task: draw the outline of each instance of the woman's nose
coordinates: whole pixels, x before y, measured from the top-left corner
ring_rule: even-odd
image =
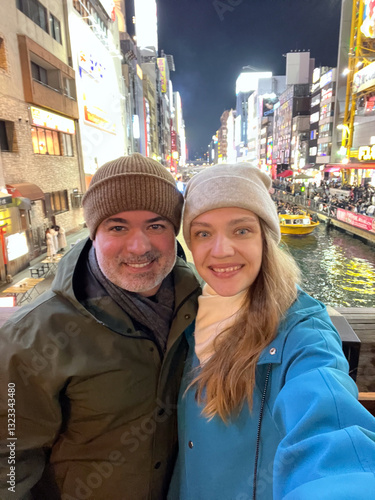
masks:
[[[228,256],[232,256],[234,254],[234,250],[233,245],[230,239],[230,238],[227,237],[223,235],[219,235],[215,237],[211,251],[212,256],[219,258],[223,258]]]

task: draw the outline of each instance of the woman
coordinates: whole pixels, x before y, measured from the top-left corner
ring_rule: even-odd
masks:
[[[55,226],[55,230],[57,231],[58,245],[59,250],[60,252],[64,252],[67,245],[67,239],[66,241],[65,231],[63,227],[59,226]]]
[[[47,256],[52,259],[56,253],[56,250],[54,244],[53,237],[49,228],[47,228],[45,234],[47,250]]]
[[[299,271],[292,258],[279,249],[280,233],[276,209],[269,194],[271,179],[258,169],[244,164],[211,166],[191,179],[187,187],[183,220],[184,237],[192,253],[197,270],[205,281],[195,325],[187,338],[190,347],[179,402],[179,455],[168,498],[179,500],[314,499],[370,499],[375,491],[375,420],[356,400],[357,388],[348,374],[348,365],[342,351],[340,338],[330,320],[324,305],[310,297],[298,287]]]

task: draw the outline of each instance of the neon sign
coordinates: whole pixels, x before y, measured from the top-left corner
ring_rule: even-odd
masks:
[[[359,147],[358,154],[358,159],[363,161],[374,160],[375,162],[375,145],[371,146],[363,146]]]

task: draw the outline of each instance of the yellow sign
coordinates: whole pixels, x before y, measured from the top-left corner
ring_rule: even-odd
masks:
[[[143,72],[140,66],[137,63],[136,68],[136,70],[137,74],[141,81],[142,79],[143,81]]]
[[[375,145],[371,146],[363,146],[359,147],[358,152],[358,160],[362,160],[365,161],[370,160],[374,160],[375,162]]]
[[[73,120],[64,117],[42,109],[31,106],[30,108],[32,119],[33,125],[43,127],[54,130],[70,134],[75,134],[75,125]]]
[[[161,92],[163,93],[167,93],[167,85],[166,66],[166,62],[165,58],[158,58],[157,61],[160,74],[161,88]]]

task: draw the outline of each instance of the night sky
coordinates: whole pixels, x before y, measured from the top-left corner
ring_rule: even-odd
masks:
[[[261,71],[272,71],[274,75],[285,75],[285,53],[292,50],[309,50],[317,65],[336,67],[337,61],[341,0],[158,0],[159,48],[174,56],[176,71],[171,73],[174,89],[181,93],[190,159],[205,152],[212,136],[220,126],[220,117],[223,111],[235,107],[235,82],[243,66],[250,65]]]

